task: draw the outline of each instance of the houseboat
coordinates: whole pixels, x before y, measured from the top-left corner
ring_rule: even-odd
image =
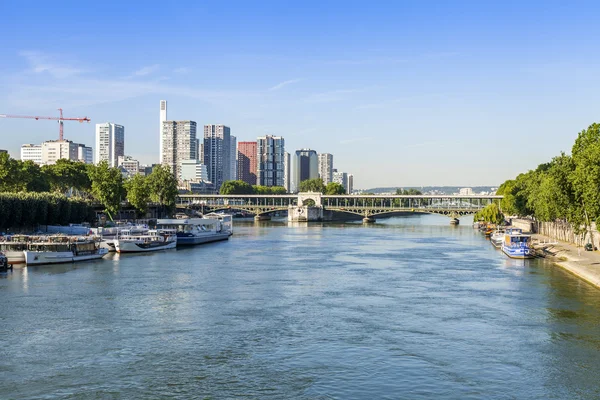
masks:
[[[66,263],[99,259],[108,254],[108,250],[100,247],[98,239],[86,237],[71,237],[70,236],[44,236],[31,239],[27,246],[27,250],[23,251],[25,258],[25,262],[28,266],[33,265],[51,264]]]
[[[0,238],[0,252],[4,253],[8,260],[8,264],[18,264],[25,263],[25,256],[23,251],[26,250],[30,239],[30,237],[25,235],[8,235]]]
[[[534,250],[531,246],[531,236],[523,233],[521,229],[514,228],[510,228],[506,230],[502,244],[502,250],[508,257],[520,259],[535,258],[535,254]]]
[[[97,228],[96,231],[101,237],[100,246],[107,249],[110,252],[116,252],[115,240],[124,233],[131,236],[142,235],[147,235],[149,229],[147,225],[133,225],[129,224],[127,225],[118,225],[114,227],[102,228]]]
[[[232,216],[227,214],[208,214],[200,218],[166,219],[157,219],[157,227],[161,229],[166,229],[175,230],[177,237],[177,246],[194,245],[226,240],[233,234],[232,220]]]
[[[114,240],[114,243],[117,253],[146,252],[171,249],[176,247],[178,239],[175,230],[161,229],[159,230],[149,230],[145,235],[135,235],[127,231],[122,231],[120,236]]]
[[[490,237],[490,241],[494,247],[499,248],[501,248],[504,241],[505,231],[499,229],[492,233]]]

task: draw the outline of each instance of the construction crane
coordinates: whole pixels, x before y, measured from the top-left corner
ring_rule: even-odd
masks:
[[[91,119],[87,117],[75,118],[67,118],[63,117],[63,110],[59,107],[60,117],[32,116],[26,116],[12,115],[0,114],[0,118],[16,118],[41,120],[57,120],[59,123],[59,140],[63,141],[63,121],[77,121],[81,123],[86,122],[90,123]]]

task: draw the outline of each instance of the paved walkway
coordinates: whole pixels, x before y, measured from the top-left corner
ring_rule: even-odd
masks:
[[[585,251],[582,247],[578,247],[572,244],[558,241],[543,235],[535,234],[533,236],[535,249],[544,249],[544,253],[559,266],[599,288],[600,288],[600,252],[596,251]]]

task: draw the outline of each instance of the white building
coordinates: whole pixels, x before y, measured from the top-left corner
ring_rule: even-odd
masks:
[[[140,165],[139,161],[130,156],[118,156],[118,165],[121,169],[125,171],[127,176],[132,176],[138,174],[140,170]]]
[[[205,182],[209,182],[207,169],[205,165],[199,160],[193,159],[188,160],[182,160],[180,163],[180,176],[178,177],[179,181]]]
[[[124,156],[124,126],[108,122],[106,123],[96,124],[95,164],[97,164],[103,161],[107,161],[110,167],[116,167],[118,164],[118,156]]]
[[[338,172],[335,168],[333,171],[333,182],[338,183],[342,185],[346,191],[347,194],[352,194],[353,188],[353,175],[345,172]]]
[[[237,140],[235,136],[231,135],[230,136],[230,175],[229,180],[236,180],[238,179],[237,168]]]
[[[316,151],[309,149],[296,150],[291,156],[291,179],[290,192],[293,193],[298,192],[301,182],[310,179],[315,179],[319,178],[318,164],[318,157]]]
[[[332,181],[333,177],[333,155],[329,153],[319,153],[318,156],[318,166],[319,176],[322,180],[325,186]]]
[[[473,195],[473,191],[472,188],[460,188],[459,191],[459,195]]]
[[[231,139],[230,128],[224,125],[204,125],[204,139],[203,154],[204,152],[203,164],[206,165],[209,179],[214,185],[215,190],[219,190],[223,182],[231,179],[231,169],[232,165],[231,158]],[[187,159],[193,159],[192,156]]]
[[[21,161],[32,161],[37,164],[42,164],[42,145],[28,144],[22,144],[20,152],[20,157]]]
[[[160,148],[159,153],[159,162],[162,163],[163,157],[163,122],[167,121],[167,101],[165,100],[161,100],[160,103],[159,130],[159,144]]]
[[[181,161],[190,159],[195,160],[198,158],[196,134],[197,126],[196,122],[192,121],[167,121],[163,121],[163,148],[161,164],[169,166],[175,177],[180,177],[180,171]]]
[[[257,184],[264,186],[284,186],[285,140],[281,137],[266,135],[257,139]]]
[[[55,164],[58,159],[66,159],[74,161],[79,161],[79,144],[73,142],[68,140],[54,140],[42,143],[42,164],[47,165]]]

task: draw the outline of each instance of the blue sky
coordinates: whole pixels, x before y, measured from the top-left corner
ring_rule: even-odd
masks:
[[[0,2],[0,114],[55,115],[61,106],[66,116],[89,116],[92,124],[65,123],[65,138],[94,145],[94,124],[109,121],[125,125],[127,153],[146,163],[158,162],[159,99],[168,99],[170,119],[193,119],[199,124],[226,123],[241,142],[267,134],[284,136],[288,152],[304,147],[334,154],[334,167],[355,174],[355,187],[441,185],[496,185],[565,151],[569,152],[577,133],[599,119],[600,63],[598,50],[600,6],[590,2],[485,2],[407,1],[249,2],[99,2],[88,6],[83,2],[25,3]],[[0,119],[0,145],[17,158],[20,145],[56,138],[58,128],[54,122]]]

